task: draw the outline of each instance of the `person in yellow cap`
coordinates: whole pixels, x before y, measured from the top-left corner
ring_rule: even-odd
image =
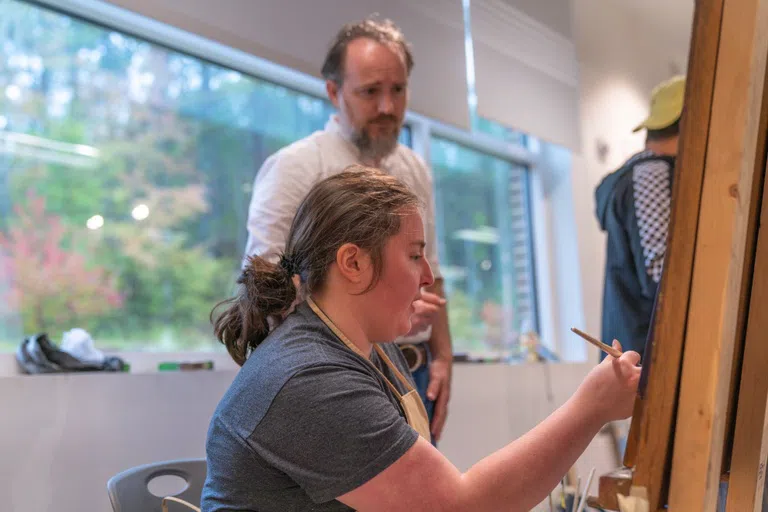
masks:
[[[683,109],[685,90],[685,77],[677,76],[658,85],[652,92],[649,116],[633,131],[647,130],[645,149],[634,155],[617,170],[605,177],[596,190],[596,210],[601,229],[607,233],[607,240],[602,319],[602,340],[618,339],[627,348],[643,355],[658,286],[662,272],[670,213],[671,195],[675,161],[678,149],[679,125]]]

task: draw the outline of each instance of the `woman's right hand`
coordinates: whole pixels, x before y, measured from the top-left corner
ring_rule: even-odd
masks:
[[[598,365],[592,369],[578,389],[575,397],[582,406],[589,408],[605,423],[627,418],[632,415],[641,369],[638,365],[641,356],[635,351],[629,351],[622,354],[620,358],[615,358],[609,355]],[[621,344],[614,339],[613,346],[621,351]]]

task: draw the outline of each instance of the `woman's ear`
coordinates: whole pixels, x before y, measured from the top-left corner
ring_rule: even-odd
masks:
[[[370,281],[372,272],[372,262],[368,252],[351,243],[348,243],[341,246],[338,250],[336,256],[336,261],[337,267],[341,275],[352,284],[367,286]]]

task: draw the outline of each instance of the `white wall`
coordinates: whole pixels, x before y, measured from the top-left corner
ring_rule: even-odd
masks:
[[[204,442],[211,414],[234,376],[234,371],[185,373],[39,376],[0,377],[0,492],[2,512],[107,512],[110,508],[106,490],[107,479],[124,469],[154,461],[204,456]],[[527,431],[568,398],[588,370],[590,365],[522,365],[518,366],[463,364],[456,366],[451,412],[440,447],[447,457],[463,470]],[[590,467],[597,465],[600,472],[611,468],[615,462],[606,459],[606,439],[598,438],[578,468],[585,479]]]
[[[575,36],[580,67],[580,94],[582,150],[574,159],[572,181],[583,299],[585,326],[589,332],[600,333],[605,239],[595,217],[594,190],[604,176],[616,168],[644,145],[644,133],[633,134],[632,130],[647,114],[651,90],[658,83],[677,73],[686,71],[688,39],[680,34],[690,33],[693,1],[679,0],[674,12],[669,12],[678,21],[672,32],[667,25],[657,25],[641,12],[635,12],[618,2],[607,2],[603,0],[572,0]],[[602,162],[597,153],[598,143],[605,143],[609,151]],[[666,4],[657,2],[657,17],[663,18]]]
[[[201,372],[196,373],[35,376],[0,378],[0,445],[0,510],[11,512],[106,512],[111,509],[106,492],[106,481],[113,475],[127,468],[154,461],[202,456],[208,423],[218,401],[231,381],[233,372]]]
[[[471,0],[471,28],[478,115],[578,152],[580,141],[578,107],[578,65],[574,43],[569,31],[558,29],[563,20],[570,20],[570,4],[561,0],[537,0],[535,10],[531,0]]]

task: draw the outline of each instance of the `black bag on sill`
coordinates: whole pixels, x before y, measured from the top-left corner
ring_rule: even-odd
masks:
[[[98,372],[102,371],[115,372],[123,371],[125,364],[119,357],[106,357],[102,363],[85,362],[66,352],[59,349],[54,343],[50,341],[45,333],[42,333],[25,338],[16,351],[16,359],[23,373],[30,374],[40,374],[82,372]]]

